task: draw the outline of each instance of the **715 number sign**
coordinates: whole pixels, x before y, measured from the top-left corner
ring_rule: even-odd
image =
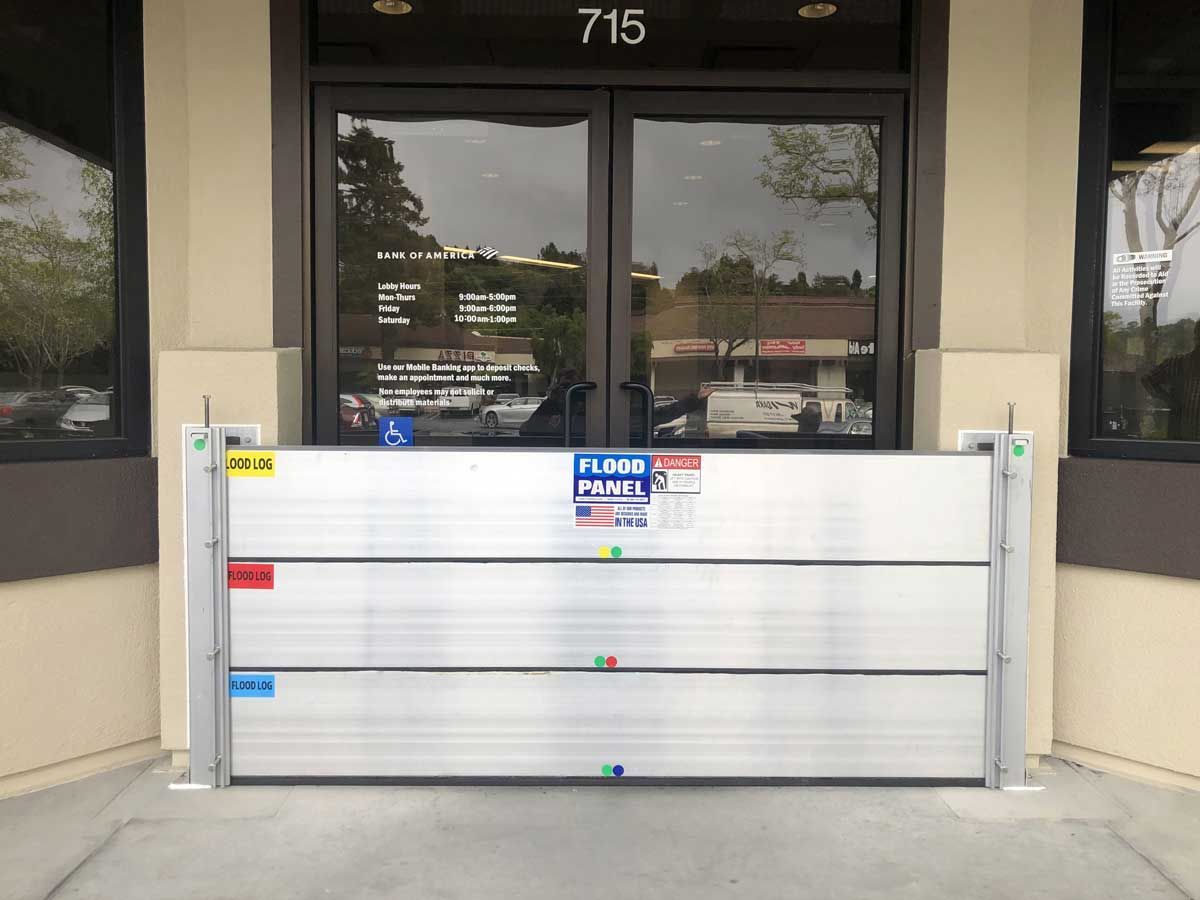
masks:
[[[591,16],[582,35],[582,44],[590,44],[593,28],[600,19],[610,22],[610,44],[615,45],[619,42],[632,45],[640,44],[646,37],[647,33],[644,23],[637,18],[645,13],[645,9],[611,9],[606,14],[602,8],[578,8],[578,14]],[[622,14],[618,25],[618,13]]]

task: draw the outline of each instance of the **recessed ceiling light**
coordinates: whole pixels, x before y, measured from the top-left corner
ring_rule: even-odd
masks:
[[[679,207],[685,207],[689,205],[689,201],[674,201],[672,206]]]
[[[412,12],[413,8],[412,4],[403,0],[376,0],[372,5],[375,10],[382,13],[392,15],[400,15]]]
[[[493,172],[481,172],[481,177],[485,179],[499,179],[501,174]]]
[[[683,176],[685,181],[699,181],[703,180],[703,175],[691,174]]]
[[[717,146],[721,145],[721,141],[717,139],[708,139],[700,141],[700,145],[706,147],[710,147]]]
[[[838,7],[835,3],[825,2],[817,2],[803,5],[797,11],[798,15],[805,18],[816,19],[825,18],[833,15],[838,11]]]

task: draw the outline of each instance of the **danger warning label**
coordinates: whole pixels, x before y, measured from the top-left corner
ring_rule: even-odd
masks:
[[[665,494],[677,493],[684,494],[701,494],[701,456],[690,454],[653,454],[651,469],[651,492]]]

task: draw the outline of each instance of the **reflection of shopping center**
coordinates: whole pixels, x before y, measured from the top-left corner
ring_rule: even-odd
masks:
[[[771,384],[790,383],[808,384],[837,391],[849,388],[853,400],[870,402],[874,399],[873,368],[875,321],[874,305],[869,299],[849,297],[771,296],[759,309],[758,339],[752,332],[739,339],[695,337],[704,333],[702,305],[681,303],[646,319],[644,325],[634,327],[653,336],[649,364],[649,385],[656,394],[685,395],[698,381]]]

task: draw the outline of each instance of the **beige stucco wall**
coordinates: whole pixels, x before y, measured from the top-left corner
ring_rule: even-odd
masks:
[[[1066,376],[1073,278],[1074,217],[1082,11],[1082,0],[1062,0],[1050,5],[1028,0],[999,4],[984,0],[952,0],[948,65],[945,199],[939,348],[918,351],[915,370],[914,445],[917,449],[955,449],[959,428],[1005,428],[1008,402],[1016,402],[1016,427],[1035,432],[1036,448],[1029,623],[1028,753],[1049,754],[1052,740],[1055,613],[1055,542],[1057,519],[1057,457],[1065,445]]]
[[[180,459],[181,426],[202,421],[202,395],[211,394],[214,423],[261,423],[265,443],[300,443],[302,368],[299,348],[273,348],[270,57],[268,0],[147,0],[145,9],[147,161],[151,325],[155,354],[153,394],[155,446],[159,461],[161,719],[163,747],[174,750],[186,749],[186,683]]]
[[[1071,565],[1058,566],[1058,606],[1054,730],[1058,742],[1163,769],[1168,773],[1200,777],[1200,581]]]
[[[0,584],[0,798],[157,753],[159,735],[157,566],[141,566],[91,573]]]

